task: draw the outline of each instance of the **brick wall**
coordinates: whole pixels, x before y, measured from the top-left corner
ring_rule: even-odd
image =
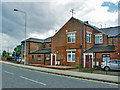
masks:
[[[94,52],[93,59],[94,61],[99,62],[99,68],[101,65],[102,59],[102,55],[110,55],[110,59],[113,60],[114,59],[118,59],[118,54],[117,56],[116,52],[111,52],[109,53],[96,53],[96,57],[95,59],[95,54]]]
[[[79,21],[73,18],[71,18],[53,37],[52,40],[52,52],[55,52],[56,54],[56,59],[60,61],[62,65],[63,64],[70,65],[74,65],[78,64],[77,65],[81,63],[80,60],[81,62],[81,48],[80,50],[81,42],[81,36],[82,38],[82,51],[84,51],[89,48],[93,46],[94,45],[106,45],[111,42],[108,41],[107,35],[104,34],[99,31],[88,26],[84,25]],[[76,62],[67,62],[67,51],[65,51],[69,49],[76,49],[75,56]],[[66,29],[69,32],[74,32],[75,30],[76,34],[75,32],[76,37],[75,37],[76,39],[74,43],[69,43],[67,42],[67,38]],[[95,35],[98,34],[102,34],[103,38],[103,43],[99,44],[95,44]],[[90,43],[86,42],[86,32],[90,32],[91,34],[91,41]],[[82,54],[82,59],[83,57],[83,52]],[[81,30],[82,32],[82,37],[81,34]],[[81,28],[82,26],[82,30]]]
[[[50,44],[51,46],[51,43],[45,43],[31,42],[26,42],[26,63],[27,61],[29,65],[29,59],[32,59],[29,57],[29,53],[32,51],[33,51],[44,48],[51,48]],[[24,59],[24,52],[21,52],[21,59]]]
[[[93,34],[97,33],[101,33],[96,30],[88,26],[83,25],[80,21],[77,20],[72,18],[53,36],[52,41],[52,52],[55,52],[56,54],[57,60],[61,60],[61,64],[74,65],[76,65],[77,63],[77,65],[81,63],[80,60],[81,62],[81,48],[80,50],[81,42],[81,26],[82,28],[82,42],[83,46],[82,47],[82,51],[83,51],[89,48],[95,44],[95,35]],[[76,62],[67,62],[67,54],[66,50],[68,49],[76,49],[75,55],[76,59]],[[76,39],[74,43],[69,43],[67,42],[67,38],[66,29],[69,32],[74,32],[75,30]],[[86,31],[91,32],[91,43],[86,43],[86,33],[85,33]],[[105,38],[107,37],[103,35],[103,38]],[[108,43],[104,43],[102,44],[106,44]]]
[[[45,65],[50,65],[51,64],[51,60],[45,60],[45,55],[49,55],[52,56],[50,54],[30,54],[29,57],[30,58],[29,61],[30,64],[42,64],[43,66],[44,63],[44,59],[45,61]],[[38,59],[37,55],[41,55],[41,60],[38,60]],[[32,55],[34,56],[34,60],[32,60]],[[51,57],[50,56],[50,58],[51,58]]]

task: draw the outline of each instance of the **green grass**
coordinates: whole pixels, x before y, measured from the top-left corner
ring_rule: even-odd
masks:
[[[72,67],[83,68],[83,66],[73,65],[72,66]]]

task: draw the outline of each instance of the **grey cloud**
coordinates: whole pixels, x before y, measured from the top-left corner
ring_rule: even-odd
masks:
[[[64,5],[65,4],[57,4],[57,6],[55,2],[35,2],[37,3],[29,2],[3,2],[2,7],[2,31],[7,37],[3,40],[7,41],[11,41],[12,42],[11,47],[18,44],[22,40],[24,39],[24,20],[25,22],[24,15],[22,13],[18,12],[14,12],[13,9],[15,8],[26,12],[27,14],[27,38],[30,37],[30,33],[36,33],[41,34],[48,33],[49,30],[51,30],[55,31],[56,29],[58,30],[60,29],[55,27],[58,26],[61,28],[66,22],[66,21],[70,19],[71,15],[71,13],[69,12],[71,9],[75,9],[75,12],[76,14],[81,12],[80,17],[80,18],[84,16],[87,13],[92,11],[93,9],[94,8],[87,9],[87,10],[83,12],[82,8],[86,7],[85,0],[79,0],[79,2],[69,2]],[[10,43],[5,43],[7,44],[11,43],[9,42]]]

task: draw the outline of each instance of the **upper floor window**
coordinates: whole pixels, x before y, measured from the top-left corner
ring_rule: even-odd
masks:
[[[92,43],[91,42],[91,33],[87,32],[86,35],[86,42]]]
[[[102,35],[95,35],[95,44],[98,44],[103,43],[103,39]]]
[[[75,33],[68,33],[67,36],[67,41],[70,42],[75,42]]]

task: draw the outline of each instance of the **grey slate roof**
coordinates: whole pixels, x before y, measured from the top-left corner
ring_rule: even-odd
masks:
[[[108,37],[113,37],[118,35],[119,33],[120,35],[120,26],[115,26],[117,27],[112,27],[100,29],[100,30],[108,35]]]
[[[44,42],[51,42],[52,37],[50,37],[45,39],[44,38]]]
[[[80,20],[73,17],[71,17],[77,20],[85,25],[97,30],[100,32],[104,33],[105,34],[107,33],[105,33],[101,30],[99,28],[88,23],[84,23],[86,22]]]
[[[44,43],[51,42],[52,37],[48,37],[50,38],[43,39],[31,38],[26,39],[27,42],[33,42]],[[23,44],[24,41],[26,40],[22,41]]]
[[[113,45],[95,45],[90,48],[84,51],[84,53],[91,53],[104,52],[115,52],[115,46]]]
[[[35,51],[30,52],[30,54],[47,54],[51,53],[51,48],[41,48],[43,49],[39,49]]]

